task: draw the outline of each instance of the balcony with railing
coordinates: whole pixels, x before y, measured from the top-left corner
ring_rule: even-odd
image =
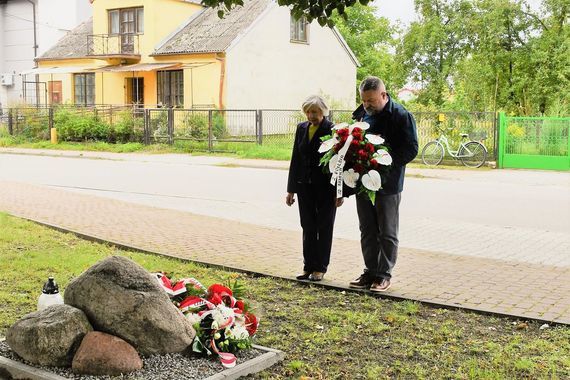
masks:
[[[101,58],[105,59],[110,58],[117,58],[140,61],[139,34],[131,33],[127,34],[95,34],[87,36],[88,56],[95,58]]]

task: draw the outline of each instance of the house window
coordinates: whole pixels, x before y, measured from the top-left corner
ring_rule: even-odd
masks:
[[[108,12],[108,22],[109,26],[108,30],[110,35],[125,34],[144,34],[144,11],[142,7],[140,8],[130,8],[110,10]]]
[[[84,74],[74,74],[74,102],[76,105],[87,106],[95,104],[95,73],[86,73]]]
[[[169,71],[157,71],[158,89],[157,100],[162,106],[171,107],[183,107],[184,101],[184,93],[183,70],[173,70]]]
[[[307,22],[305,17],[301,17],[301,18],[297,20],[291,15],[290,24],[290,36],[291,42],[299,42],[308,43],[308,33],[309,25]]]

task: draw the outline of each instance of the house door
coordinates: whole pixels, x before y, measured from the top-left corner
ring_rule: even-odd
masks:
[[[135,9],[124,9],[120,11],[120,29],[121,49],[121,53],[134,53],[134,45],[135,23]]]
[[[134,78],[127,78],[126,89],[126,103],[131,104],[144,105],[144,78],[140,77]]]
[[[62,81],[49,81],[48,84],[48,91],[50,100],[50,104],[61,104],[62,102]]]

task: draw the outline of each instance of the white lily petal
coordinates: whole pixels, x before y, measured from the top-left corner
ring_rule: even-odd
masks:
[[[351,169],[348,170],[343,172],[343,178],[344,182],[347,186],[351,188],[355,188],[359,177],[360,175],[351,168]]]
[[[331,139],[323,141],[319,147],[318,152],[321,153],[328,151],[333,148],[333,147],[338,141],[339,140],[334,137],[331,138]]]
[[[349,129],[351,133],[354,128],[359,128],[362,130],[366,130],[371,126],[366,122],[357,122],[353,124],[352,124]]]
[[[391,165],[393,160],[391,156],[387,151],[383,149],[379,149],[374,155],[373,157],[377,160],[379,164],[384,165]]]
[[[339,155],[337,154],[330,159],[329,164],[329,170],[332,174],[333,173],[336,165],[339,158]]]
[[[332,127],[333,130],[338,130],[346,128],[350,125],[349,124],[345,122],[337,124]]]
[[[371,134],[366,134],[365,136],[367,140],[371,143],[375,145],[379,145],[384,143],[385,140],[381,137],[377,135]]]
[[[362,182],[363,186],[369,190],[374,191],[378,191],[381,187],[381,179],[380,174],[376,171],[371,169],[368,173],[363,175],[362,178]]]

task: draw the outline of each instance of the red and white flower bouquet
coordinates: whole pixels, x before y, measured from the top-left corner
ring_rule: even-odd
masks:
[[[358,193],[365,193],[374,204],[376,191],[382,188],[382,175],[386,173],[392,163],[392,158],[382,136],[366,133],[369,128],[369,124],[365,122],[357,122],[351,125],[344,123],[333,126],[333,135],[324,137],[318,152],[325,153],[320,162],[326,172],[332,173],[331,184],[337,188],[337,198],[343,197],[343,184],[353,189]]]
[[[220,284],[213,284],[207,288],[194,278],[189,278],[173,281],[163,273],[155,273],[160,285],[170,296],[173,302],[185,315],[192,323],[196,333],[192,348],[194,352],[207,355],[217,355],[224,366],[229,368],[235,366],[236,362],[235,352],[252,347],[252,340],[257,330],[259,322],[258,318],[250,312],[247,303],[238,297],[243,288],[235,280],[231,287]]]

